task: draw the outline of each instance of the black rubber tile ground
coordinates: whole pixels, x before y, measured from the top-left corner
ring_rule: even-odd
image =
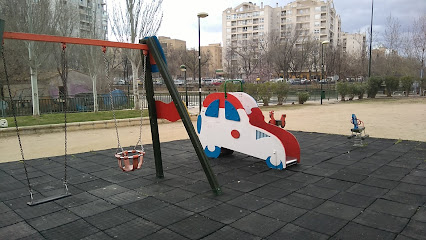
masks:
[[[0,163],[0,239],[178,239],[304,239],[425,239],[426,233],[426,143],[385,139],[367,139],[367,146],[359,148],[344,136],[299,132],[294,132],[301,145],[302,162],[281,171],[269,169],[263,161],[240,153],[209,160],[223,192],[220,196],[214,196],[189,139],[161,144],[165,179],[156,179],[152,145],[145,146],[147,152],[143,168],[137,171],[125,173],[119,170],[113,156],[115,149],[111,149],[69,156],[67,172],[68,187],[72,195],[59,200],[31,207],[26,204],[29,199],[27,180],[21,162]],[[62,181],[64,173],[63,156],[28,160],[28,170],[35,200],[64,192]],[[105,163],[99,167],[98,161]]]

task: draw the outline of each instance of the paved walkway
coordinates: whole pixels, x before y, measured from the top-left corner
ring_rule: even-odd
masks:
[[[25,205],[29,199],[24,170],[20,162],[0,163],[0,239],[222,239],[426,239],[426,142],[400,141],[389,139],[370,138],[366,147],[354,148],[351,141],[344,136],[305,132],[294,132],[301,145],[302,163],[282,171],[268,169],[263,161],[238,153],[218,159],[209,160],[223,191],[223,196],[213,195],[189,140],[173,141],[161,144],[165,176],[163,180],[156,179],[151,145],[146,146],[147,154],[143,168],[135,172],[123,173],[118,169],[116,161],[112,156],[116,149],[111,149],[70,155],[68,170],[69,189],[73,196],[32,207]],[[35,190],[35,198],[57,194],[62,191],[63,157],[50,157],[28,161],[28,171]]]

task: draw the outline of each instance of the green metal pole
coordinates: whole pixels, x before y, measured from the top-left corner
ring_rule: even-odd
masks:
[[[213,191],[216,195],[220,195],[222,192],[215,176],[211,168],[206,155],[196,132],[186,108],[185,107],[174,84],[173,80],[161,55],[160,51],[154,38],[152,37],[144,39],[148,46],[150,54],[152,54],[172,98],[176,108],[180,116],[189,136],[204,171],[211,187]]]
[[[0,19],[0,48],[0,52],[2,48],[2,46],[3,44],[1,44],[2,43],[3,43],[3,35],[5,25],[5,21],[2,19]]]
[[[156,178],[164,178],[163,168],[162,164],[161,149],[159,135],[157,116],[154,95],[154,91],[152,78],[151,65],[149,59],[149,54],[146,59],[148,60],[142,64],[146,64],[145,81],[146,95],[148,104],[148,108],[150,121],[151,132],[153,145],[155,164],[156,172]],[[144,59],[143,50],[141,50],[142,61]],[[142,43],[142,39],[140,42]],[[151,54],[151,52],[148,53]]]

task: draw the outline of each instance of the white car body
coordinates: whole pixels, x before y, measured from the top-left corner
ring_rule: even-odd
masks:
[[[280,169],[286,168],[288,164],[300,161],[300,149],[297,141],[292,134],[274,125],[269,124],[265,122],[262,114],[255,100],[248,94],[241,92],[232,92],[227,94],[227,98],[224,97],[224,93],[218,93],[210,94],[203,103],[203,107],[198,118],[197,127],[198,135],[207,155],[214,158],[219,156],[222,148],[230,149],[239,152],[265,160],[269,168]],[[286,151],[283,142],[283,135],[292,142],[292,149],[296,144],[298,149],[292,152],[294,156],[290,157]]]

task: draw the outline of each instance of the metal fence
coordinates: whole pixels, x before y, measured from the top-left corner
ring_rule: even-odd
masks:
[[[94,110],[93,97],[91,96],[75,97],[76,96],[67,98],[67,112],[91,112]],[[18,116],[32,115],[32,100],[15,100],[11,103],[9,99],[5,99],[7,106],[3,111],[0,111],[0,117],[8,117],[12,116],[12,112],[10,104],[14,104]],[[63,113],[65,101],[60,98],[55,98],[55,99],[44,97],[39,98],[40,110],[40,114]],[[113,105],[115,110],[128,109],[133,109],[134,105],[133,95],[126,95],[122,96],[113,96]],[[313,89],[307,90],[290,91],[284,102],[298,102],[298,93],[305,91],[309,92],[310,96],[309,100],[316,101],[320,101],[321,89]],[[109,95],[100,95],[97,97],[98,111],[110,111],[111,109],[110,99]],[[188,106],[199,106],[199,92],[188,92]],[[173,100],[168,92],[154,94],[155,99],[167,103]],[[337,92],[334,90],[325,90],[325,99],[333,99],[337,98]],[[146,109],[148,105],[146,100],[142,95],[141,100],[142,107]],[[182,101],[186,102],[186,92],[180,92],[180,96]],[[201,102],[211,93],[209,92],[202,92]],[[272,97],[270,101],[271,104],[277,104],[277,97]]]

